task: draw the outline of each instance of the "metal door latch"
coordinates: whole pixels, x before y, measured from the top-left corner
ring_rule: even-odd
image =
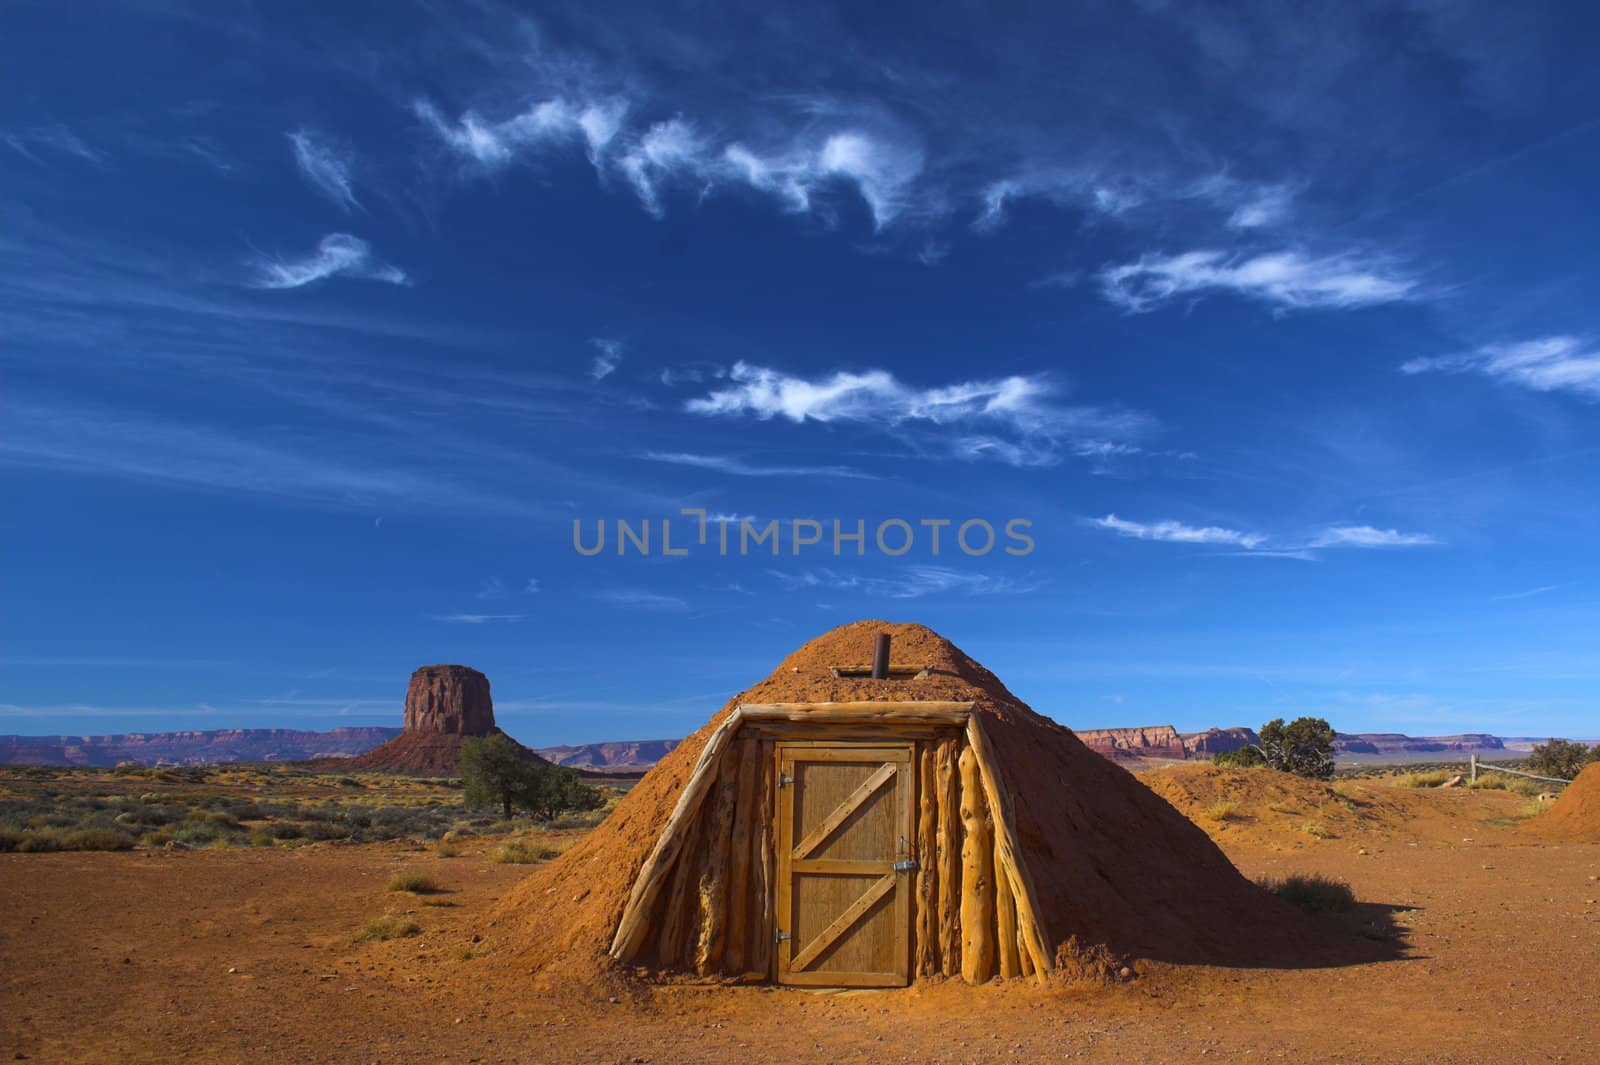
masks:
[[[791,785],[794,781],[794,777],[780,773],[778,780],[778,786],[781,788]]]
[[[906,872],[919,870],[920,866],[916,859],[905,859],[894,862],[892,867],[895,872]]]
[[[787,941],[792,938],[790,933],[781,930],[777,930],[775,936],[776,941],[779,942]]]

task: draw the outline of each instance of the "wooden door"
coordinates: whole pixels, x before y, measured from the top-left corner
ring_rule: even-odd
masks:
[[[859,987],[904,986],[909,982],[913,872],[913,745],[826,743],[779,743],[776,749],[779,770],[778,809],[778,874],[776,879],[777,979],[782,984]]]

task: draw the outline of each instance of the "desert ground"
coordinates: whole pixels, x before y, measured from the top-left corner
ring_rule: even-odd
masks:
[[[1318,917],[1393,947],[1384,960],[1333,968],[1229,969],[1136,962],[1128,979],[1111,985],[927,982],[906,990],[831,992],[614,980],[604,986],[547,986],[481,918],[531,867],[503,860],[508,844],[525,857],[558,851],[585,828],[525,831],[489,824],[442,847],[411,836],[371,841],[256,838],[256,846],[163,844],[120,852],[0,853],[0,1059],[45,1062],[998,1062],[1003,1061],[1594,1062],[1600,1009],[1600,844],[1549,843],[1540,837],[1532,801],[1507,791],[1403,788],[1384,777],[1317,786],[1261,770],[1228,775],[1198,767],[1144,774],[1144,781],[1206,829],[1248,877],[1318,873],[1349,882],[1361,904],[1353,912]],[[308,802],[409,804],[433,825],[450,814],[448,789],[366,778],[362,788],[319,777],[294,784]],[[192,781],[80,776],[70,787],[194,793]],[[416,893],[390,889],[396,874],[421,874],[434,890]],[[250,794],[263,784],[245,773],[213,786]]]

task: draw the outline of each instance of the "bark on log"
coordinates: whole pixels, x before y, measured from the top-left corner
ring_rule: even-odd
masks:
[[[736,975],[744,972],[747,953],[750,873],[755,844],[754,828],[758,819],[756,808],[757,798],[756,785],[758,774],[757,754],[758,744],[754,739],[743,738],[734,747],[738,764],[738,781],[731,844],[727,920],[728,928],[724,964],[727,971]]]
[[[963,824],[961,925],[962,933],[962,977],[969,984],[986,983],[995,973],[994,844],[988,820],[980,769],[976,755],[969,745],[960,757],[961,797],[961,815]]]
[[[999,975],[1003,978],[1010,979],[1020,975],[1018,926],[1014,896],[1009,877],[1004,872],[1004,863],[1000,838],[1001,833],[998,829],[995,833],[993,863],[995,892],[997,963]]]
[[[713,769],[741,721],[741,712],[736,708],[712,734],[691,773],[668,821],[650,854],[637,874],[610,950],[611,955],[621,961],[631,961],[648,934],[650,915],[684,844],[686,830],[695,820],[707,788],[712,781]]]
[[[749,965],[750,970],[763,976],[770,976],[773,940],[775,925],[773,909],[774,899],[775,856],[773,843],[774,765],[774,746],[769,740],[758,743],[757,814],[755,829],[756,862],[753,868],[753,899],[758,900],[759,919],[751,923]]]
[[[670,885],[664,892],[660,914],[657,953],[658,964],[664,968],[681,967],[685,960],[685,946],[691,924],[698,914],[698,909],[691,898],[693,885],[697,882],[700,867],[699,858],[704,819],[697,817],[686,826],[676,862],[671,873]]]
[[[738,708],[745,719],[754,722],[800,722],[816,724],[945,725],[963,726],[967,721],[973,704],[969,702],[879,702],[743,704]]]
[[[937,786],[937,749],[935,744],[923,743],[919,745],[919,814],[917,844],[918,872],[916,886],[916,972],[923,976],[932,976],[939,972],[938,870],[937,857],[938,815]]]
[[[694,969],[699,976],[707,976],[720,965],[726,944],[727,928],[729,852],[732,835],[739,771],[734,761],[737,748],[730,747],[724,756],[720,768],[715,800],[706,819],[706,853],[698,882],[699,934],[694,953]]]
[[[946,740],[940,744],[937,758],[938,822],[936,846],[938,863],[938,907],[940,930],[940,963],[942,973],[949,978],[960,972],[960,854],[959,779],[956,772],[957,740]]]
[[[1016,850],[1019,842],[1009,796],[981,719],[976,714],[969,719],[966,731],[968,744],[978,758],[987,799],[994,814],[996,833],[1003,861],[1002,871],[1010,879],[1018,915],[1019,935],[1032,960],[1037,980],[1043,984],[1052,966],[1052,956],[1048,948],[1049,934],[1040,917],[1036,892],[1029,869]]]

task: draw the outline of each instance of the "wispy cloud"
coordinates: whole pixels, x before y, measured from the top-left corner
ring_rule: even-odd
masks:
[[[1366,525],[1356,526],[1336,526],[1325,529],[1312,538],[1306,546],[1312,548],[1341,547],[1374,548],[1424,546],[1435,546],[1441,544],[1438,539],[1428,534],[1418,533],[1403,533],[1394,529],[1381,529]]]
[[[314,253],[297,259],[263,258],[254,263],[257,275],[253,282],[254,287],[269,289],[288,289],[301,287],[330,277],[339,276],[403,285],[410,283],[407,275],[399,268],[376,259],[366,241],[348,234],[334,233],[323,238]]]
[[[482,581],[475,597],[481,600],[488,600],[503,599],[508,596],[509,592],[504,582],[498,577],[490,577]]]
[[[304,130],[298,130],[288,135],[293,148],[296,163],[302,175],[316,190],[346,211],[361,207],[353,192],[351,182],[352,156],[339,147]]]
[[[877,479],[875,475],[850,467],[843,466],[773,465],[757,465],[733,456],[675,452],[645,452],[641,457],[651,461],[701,468],[737,476],[758,477],[788,476],[809,477],[832,477],[862,479]]]
[[[19,154],[35,162],[44,162],[37,150],[42,149],[51,153],[69,155],[93,163],[101,163],[105,155],[88,144],[68,127],[58,125],[18,131],[0,131],[0,141]]]
[[[1422,298],[1421,284],[1383,259],[1352,253],[1315,257],[1296,251],[1270,252],[1247,257],[1229,255],[1219,250],[1200,250],[1174,255],[1146,255],[1135,262],[1107,267],[1098,274],[1104,296],[1111,302],[1131,312],[1148,312],[1176,298],[1228,291],[1287,310],[1355,308]]]
[[[632,609],[675,612],[684,611],[689,608],[689,603],[680,597],[635,589],[606,590],[596,594],[596,598],[613,606]]]
[[[601,177],[614,173],[628,184],[645,210],[658,217],[664,214],[663,192],[674,186],[689,189],[700,195],[744,187],[771,196],[792,212],[818,211],[821,194],[833,184],[853,188],[867,206],[877,230],[890,225],[912,205],[911,189],[923,170],[923,151],[901,131],[866,128],[841,116],[812,112],[785,133],[781,123],[762,123],[781,132],[758,139],[718,138],[707,134],[693,117],[680,115],[627,129],[630,102],[616,97],[583,99],[556,96],[532,103],[506,119],[490,119],[470,110],[452,121],[429,101],[416,101],[413,111],[452,154],[482,170],[500,170],[524,156],[532,157],[582,144]]]
[[[622,360],[624,351],[624,343],[618,339],[591,338],[590,344],[597,350],[592,362],[591,375],[595,380],[603,380],[614,372]]]
[[[583,144],[596,167],[620,128],[627,108],[623,100],[574,100],[554,98],[534,103],[521,112],[499,121],[487,120],[471,110],[451,121],[433,103],[421,99],[413,105],[414,112],[454,154],[484,169],[495,170],[510,165],[519,154],[576,143]]]
[[[942,433],[939,440],[946,450],[966,459],[994,459],[1018,466],[1043,466],[1059,461],[1061,450],[1142,435],[1151,425],[1144,415],[1086,406],[1065,406],[1056,402],[1057,386],[1043,374],[961,382],[931,389],[908,386],[886,370],[841,371],[813,380],[740,361],[728,373],[729,384],[684,404],[688,412],[705,416],[749,416],[762,420],[779,418],[795,423],[856,423],[890,430],[907,426],[967,429],[967,433]]]
[[[837,591],[853,591],[876,597],[899,599],[913,599],[949,592],[973,596],[1022,594],[1036,590],[1048,582],[1033,579],[1023,580],[939,566],[919,565],[903,567],[888,577],[852,575],[828,569],[818,569],[796,572],[770,571],[786,590],[823,589]]]
[[[528,578],[524,586],[524,594],[538,594],[541,590],[541,586],[538,578]]]
[[[1534,597],[1558,590],[1565,586],[1557,584],[1536,587],[1516,592],[1495,595],[1490,597],[1491,601],[1511,601]]]
[[[1218,544],[1254,548],[1268,540],[1264,535],[1214,526],[1197,527],[1171,520],[1146,523],[1121,519],[1112,513],[1103,517],[1090,519],[1091,524],[1127,537],[1143,540],[1190,544]]]
[[[1230,546],[1244,549],[1241,553],[1255,556],[1315,560],[1317,550],[1335,548],[1375,549],[1438,546],[1443,542],[1430,534],[1410,533],[1364,525],[1346,525],[1328,526],[1307,537],[1294,539],[1216,526],[1195,526],[1172,520],[1149,522],[1130,521],[1109,514],[1103,517],[1088,519],[1089,524],[1134,539],[1171,543]]]
[[[459,624],[478,625],[505,622],[510,623],[517,622],[524,619],[526,615],[520,614],[493,614],[461,613],[454,613],[438,615],[431,615],[433,620],[448,624]]]
[[[1567,391],[1591,400],[1600,399],[1600,346],[1573,336],[1556,335],[1517,343],[1486,345],[1469,354],[1414,359],[1402,364],[1401,371],[1412,375],[1432,372],[1455,373],[1477,373],[1498,381],[1537,391]]]

